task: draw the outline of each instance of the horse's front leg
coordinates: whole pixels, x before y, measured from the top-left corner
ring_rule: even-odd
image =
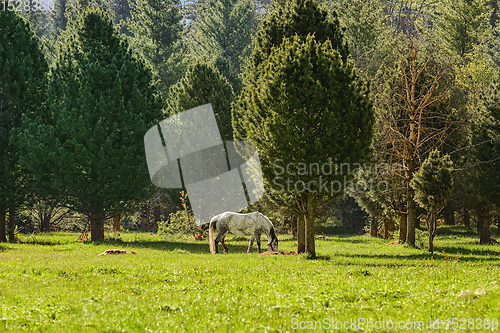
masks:
[[[252,252],[251,251],[251,248],[255,239],[255,238],[254,234],[252,237],[251,235],[249,246],[247,252],[248,253]]]
[[[256,235],[255,237],[256,239],[258,249],[258,253],[261,253],[261,242],[260,235]]]
[[[229,253],[229,251],[226,245],[225,244],[224,239],[225,241],[225,235],[224,235],[221,240],[221,244],[222,244],[224,249],[224,253]]]

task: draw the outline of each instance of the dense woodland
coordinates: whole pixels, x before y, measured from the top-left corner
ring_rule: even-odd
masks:
[[[35,5],[18,12],[0,9],[0,242],[15,241],[17,231],[47,231],[57,229],[91,230],[91,240],[103,240],[105,222],[112,218],[114,230],[136,222],[146,231],[187,208],[179,191],[158,190],[150,183],[142,139],[149,128],[171,115],[202,104],[212,103],[223,139],[251,141],[259,149],[267,196],[251,209],[260,210],[298,238],[298,251],[315,255],[314,237],[320,227],[335,219],[343,225],[359,221],[351,231],[362,232],[365,224],[374,238],[382,229],[384,235],[414,246],[421,230],[427,231],[430,252],[438,224],[461,225],[478,231],[480,244],[492,243],[490,226],[500,226],[499,198],[500,194],[500,37],[497,0],[322,0],[265,1],[239,0],[201,0],[182,3],[176,0],[56,1],[50,11],[35,10]],[[293,184],[307,184],[319,178],[308,166],[333,162],[347,167],[347,172],[322,174],[324,181],[348,184],[339,191],[302,191],[296,187],[282,192],[276,182],[276,159],[283,165],[293,163],[295,170],[286,170]]]

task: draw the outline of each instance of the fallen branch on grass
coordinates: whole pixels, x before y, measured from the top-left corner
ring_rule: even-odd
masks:
[[[267,251],[265,252],[259,253],[259,255],[280,255],[278,254],[287,255],[296,255],[298,254],[294,251]]]
[[[98,254],[100,255],[117,254],[135,254],[137,253],[133,251],[129,252],[127,252],[126,250],[110,249],[112,250],[107,250],[102,253]]]

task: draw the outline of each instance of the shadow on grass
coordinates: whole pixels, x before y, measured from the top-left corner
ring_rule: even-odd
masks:
[[[362,258],[367,259],[373,259],[373,262],[369,265],[380,266],[408,266],[408,263],[403,261],[411,261],[413,260],[418,261],[429,260],[432,256],[434,261],[446,261],[445,256],[449,257],[448,261],[452,261],[456,260],[450,251],[450,253],[445,251],[447,255],[437,252],[433,254],[422,252],[423,253],[407,254],[340,254],[336,256],[332,256],[332,259],[338,257],[342,257],[358,259]],[[491,262],[492,265],[500,265],[500,256],[496,255],[491,255],[484,253],[479,254],[474,252],[474,257],[468,257],[458,256],[458,260],[461,262]],[[469,253],[465,253],[461,255],[472,255]],[[398,265],[397,261],[402,261],[402,263]],[[414,266],[411,262],[409,265]],[[386,262],[391,260],[391,263]],[[439,249],[444,249],[440,247]]]
[[[180,240],[179,241],[168,239],[169,240],[161,241],[142,240],[128,241],[116,240],[110,241],[106,240],[102,242],[93,242],[88,244],[97,245],[109,245],[134,248],[144,248],[165,251],[177,251],[179,250],[191,253],[209,253],[209,245],[207,241],[196,243],[185,242]],[[230,253],[246,253],[249,244],[235,244],[226,241],[226,245],[229,249]],[[219,243],[219,251],[222,252],[223,250],[222,246]],[[252,248],[256,252],[257,250],[256,243]]]
[[[470,249],[461,247],[453,246],[441,246],[440,245],[439,250],[444,250],[447,255],[464,255],[485,256],[491,256],[500,260],[500,252],[496,251],[492,249],[485,249],[483,248],[488,246],[490,245],[482,245],[483,247],[482,249]],[[478,245],[479,247],[479,244],[475,244]]]

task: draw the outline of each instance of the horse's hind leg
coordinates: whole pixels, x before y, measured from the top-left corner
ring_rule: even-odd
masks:
[[[258,252],[259,253],[261,253],[261,242],[260,235],[256,235],[255,237],[257,242]]]
[[[225,244],[224,239],[225,241],[225,234],[221,239],[221,244],[222,244],[224,249],[224,253],[229,253],[229,251],[226,245]]]
[[[224,242],[223,244],[223,240],[225,236],[226,235],[223,235],[219,234],[215,239],[215,253],[218,253],[218,245],[220,241],[224,246],[225,248]]]
[[[248,253],[252,252],[251,251],[251,248],[255,239],[255,236],[251,236],[249,246],[247,252]]]

